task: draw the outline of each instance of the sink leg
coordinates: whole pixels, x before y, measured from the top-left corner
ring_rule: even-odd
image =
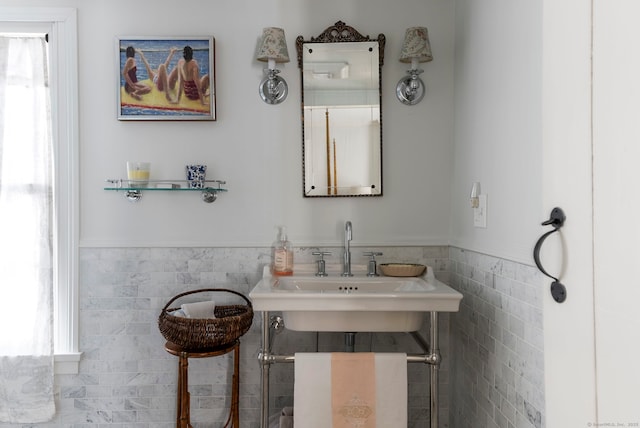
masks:
[[[268,428],[269,420],[269,384],[270,364],[267,357],[271,354],[270,343],[270,330],[269,311],[262,311],[262,350],[259,356],[261,367],[261,428]]]
[[[438,428],[438,418],[439,420],[438,408],[439,401],[438,392],[440,355],[439,349],[438,324],[438,312],[430,312],[430,356],[431,360],[430,367],[430,428]]]

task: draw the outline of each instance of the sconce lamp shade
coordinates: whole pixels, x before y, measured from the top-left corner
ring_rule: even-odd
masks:
[[[411,63],[411,68],[407,71],[407,75],[400,79],[396,87],[396,95],[399,101],[406,105],[414,105],[420,102],[423,98],[425,94],[425,87],[424,83],[419,76],[424,70],[418,69],[418,63],[423,62],[428,62],[433,60],[428,34],[427,27],[411,27],[406,29],[405,36],[400,57],[400,62],[407,63]]]
[[[263,29],[262,41],[256,57],[257,60],[264,61],[273,60],[278,63],[285,63],[290,61],[285,36],[283,28],[269,27]]]
[[[417,60],[417,62],[428,62],[433,60],[428,34],[428,31],[426,27],[411,27],[406,30],[404,41],[401,52],[400,58],[400,62],[409,63],[413,60]]]

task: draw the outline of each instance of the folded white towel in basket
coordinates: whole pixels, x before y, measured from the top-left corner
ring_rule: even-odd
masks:
[[[371,374],[362,375],[355,370],[352,378],[343,371],[335,372],[332,366],[336,362],[331,353],[295,353],[294,405],[294,426],[308,428],[334,428],[346,426],[367,426],[406,428],[408,423],[407,412],[407,368],[406,353],[375,353]],[[361,387],[370,388],[373,384],[373,402],[365,402],[367,394],[362,395]],[[362,354],[354,353],[352,358],[365,360],[372,357]],[[376,420],[365,422],[359,419],[363,415],[369,415]],[[351,397],[350,402],[346,403],[334,401],[345,396]],[[340,373],[335,386],[332,378],[335,373]],[[338,395],[334,389],[338,384],[340,389]],[[335,418],[336,413],[345,417]]]
[[[182,304],[181,308],[185,315],[189,318],[209,318],[207,319],[215,318],[215,303],[212,299],[212,301],[206,301],[190,303]]]

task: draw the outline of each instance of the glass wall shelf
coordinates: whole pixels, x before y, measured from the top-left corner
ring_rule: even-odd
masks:
[[[150,180],[140,181],[124,179],[106,179],[108,185],[103,189],[110,191],[122,191],[128,200],[134,202],[140,200],[143,191],[167,191],[171,192],[182,191],[200,192],[202,200],[207,203],[213,203],[217,198],[217,193],[228,191],[223,186],[227,182],[220,180],[204,180],[200,181],[176,180]]]

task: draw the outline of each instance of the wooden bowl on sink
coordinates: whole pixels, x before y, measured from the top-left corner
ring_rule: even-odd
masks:
[[[418,264],[402,263],[387,263],[379,265],[381,271],[385,276],[400,277],[416,277],[422,275],[426,269],[425,265]]]

